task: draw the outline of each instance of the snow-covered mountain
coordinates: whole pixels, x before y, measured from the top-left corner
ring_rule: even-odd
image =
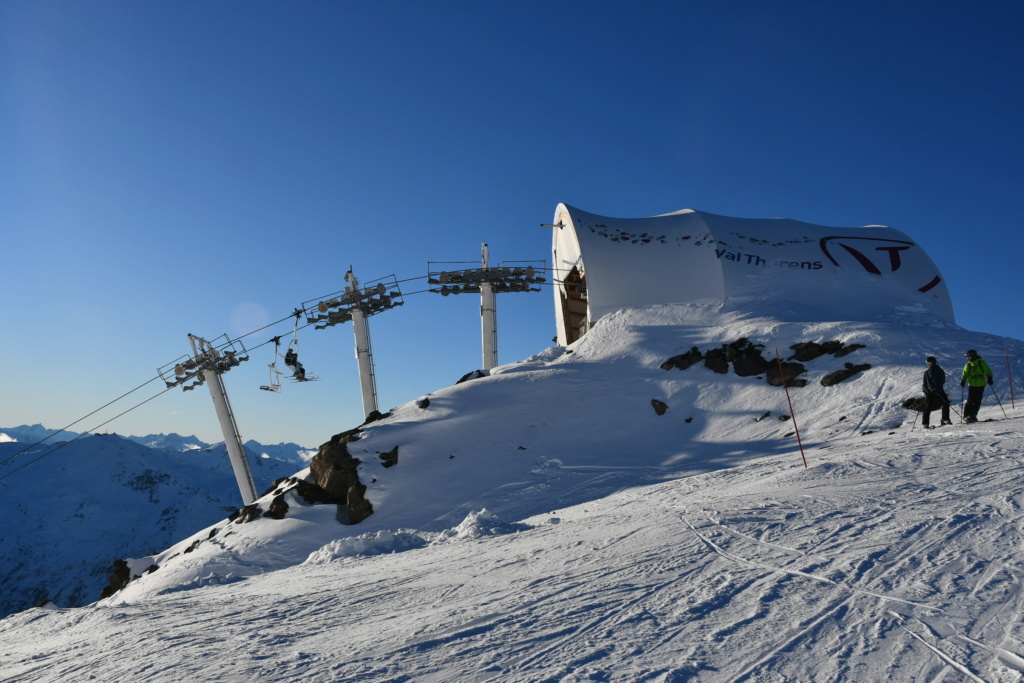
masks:
[[[0,443],[16,441],[21,443],[23,447],[44,441],[49,445],[73,440],[81,437],[82,433],[71,431],[59,431],[37,424],[12,427],[0,427]],[[168,434],[154,434],[143,436],[125,436],[125,438],[150,448],[178,452],[207,449],[213,446],[193,435],[185,436],[174,433]],[[308,462],[316,451],[293,443],[282,443],[274,445],[264,445],[252,439],[244,443],[246,448],[261,457],[268,457],[278,460],[300,464]]]
[[[263,458],[268,458],[286,462],[306,464],[316,454],[316,449],[308,449],[293,443],[282,443],[271,445],[261,444],[253,440],[249,440],[244,444],[247,449]]]
[[[34,425],[23,425],[15,427],[0,427],[0,442],[19,441],[24,445],[28,445],[48,439],[53,443],[66,442],[81,436],[81,433],[70,431],[62,431],[54,435],[57,430],[48,428],[39,423]]]
[[[107,584],[114,558],[152,553],[236,511],[242,502],[223,442],[212,447],[195,438],[173,434],[126,438],[111,434],[81,437],[78,433],[62,433],[10,461],[0,474],[49,452],[57,443],[71,441],[35,464],[0,481],[0,507],[6,519],[0,530],[0,616],[24,609],[46,598],[66,607],[94,602]],[[263,491],[275,480],[292,474],[308,460],[300,446],[265,447],[250,441],[248,454],[258,491]],[[0,429],[0,463],[53,432],[38,425]],[[268,449],[280,457],[267,456]]]
[[[184,436],[174,433],[169,434],[154,434],[143,436],[131,436],[125,437],[131,440],[154,449],[161,449],[181,452],[191,450],[206,448],[210,445],[204,443],[194,436]]]
[[[135,581],[89,608],[30,609],[0,621],[0,669],[15,680],[126,679],[145,670],[148,680],[499,680],[503,681],[1018,680],[1024,669],[1020,545],[1024,535],[1021,419],[1011,403],[1004,352],[1014,378],[1024,373],[1024,343],[943,324],[910,309],[885,322],[791,322],[680,304],[610,314],[569,349],[555,348],[400,406],[381,419],[339,436],[303,469],[230,521],[223,519],[125,565]],[[925,355],[935,355],[951,376],[946,386],[959,410],[955,379],[968,347],[990,360],[998,380],[980,415],[997,421],[924,430],[904,402],[919,395]],[[317,502],[318,461],[328,450],[359,475],[343,504]],[[784,361],[793,409],[777,379],[776,348]],[[373,512],[357,524],[343,524],[367,503]]]

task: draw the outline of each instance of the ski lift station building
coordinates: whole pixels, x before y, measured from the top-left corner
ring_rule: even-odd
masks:
[[[717,304],[724,310],[766,311],[784,320],[879,320],[898,314],[919,313],[954,323],[954,314],[946,283],[926,251],[902,232],[885,226],[842,228],[815,225],[794,220],[733,218],[689,209],[647,218],[609,218],[559,203],[554,216],[552,261],[558,344],[567,345],[582,337],[599,318],[622,308],[669,303]]]

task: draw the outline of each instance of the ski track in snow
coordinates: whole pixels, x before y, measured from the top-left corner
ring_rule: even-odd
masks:
[[[1020,676],[1020,560],[1016,557],[1022,537],[1019,436],[993,447],[978,429],[978,449],[956,448],[950,456],[931,455],[921,436],[904,436],[853,450],[850,457],[820,462],[804,474],[787,456],[757,461],[755,485],[737,486],[741,468],[620,492],[602,501],[585,504],[531,520],[529,531],[424,548],[388,556],[349,558],[151,598],[145,602],[70,610],[30,610],[1,621],[8,648],[0,657],[1,680],[88,680],[103,653],[101,680],[313,680],[621,681],[918,680],[1013,681]],[[35,640],[60,634],[64,647],[23,657]],[[977,557],[963,545],[969,535],[984,537],[993,557]],[[163,659],[138,668],[128,652],[163,650]],[[886,464],[864,468],[865,458]]]

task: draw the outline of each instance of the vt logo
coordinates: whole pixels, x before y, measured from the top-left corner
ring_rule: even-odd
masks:
[[[883,276],[883,270],[888,273],[895,273],[903,265],[901,253],[915,246],[914,242],[882,238],[839,236],[829,236],[820,239],[820,246],[823,252],[835,266],[842,267],[830,251],[830,248],[834,250],[838,247],[846,251],[869,273]],[[918,289],[922,292],[926,292],[935,287],[942,280],[937,274],[932,281]],[[852,247],[851,242],[857,245]]]

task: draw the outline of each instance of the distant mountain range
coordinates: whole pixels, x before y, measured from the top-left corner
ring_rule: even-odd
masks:
[[[67,606],[79,606],[97,600],[116,558],[149,555],[231,514],[243,504],[223,443],[208,445],[194,436],[169,435],[121,436],[113,434],[93,435],[65,432],[35,445],[55,431],[39,424],[0,428],[0,512],[6,521],[0,527],[0,617],[48,599]],[[264,491],[276,480],[302,470],[315,452],[293,444],[264,445],[253,441],[245,443],[258,493]],[[35,459],[39,460],[14,473],[15,469]]]
[[[54,436],[50,437],[57,430],[38,424],[13,427],[0,427],[0,442],[18,441],[23,447],[42,441],[49,445],[70,441],[81,437],[83,433],[68,431],[61,431]],[[124,436],[123,438],[136,442],[149,448],[177,452],[207,449],[214,445],[202,441],[196,436],[183,436],[176,433],[169,434],[152,434],[144,436]],[[244,444],[247,449],[260,456],[268,456],[275,459],[302,465],[308,462],[315,453],[316,449],[308,449],[293,443],[283,443],[272,445],[266,445],[250,439]]]

